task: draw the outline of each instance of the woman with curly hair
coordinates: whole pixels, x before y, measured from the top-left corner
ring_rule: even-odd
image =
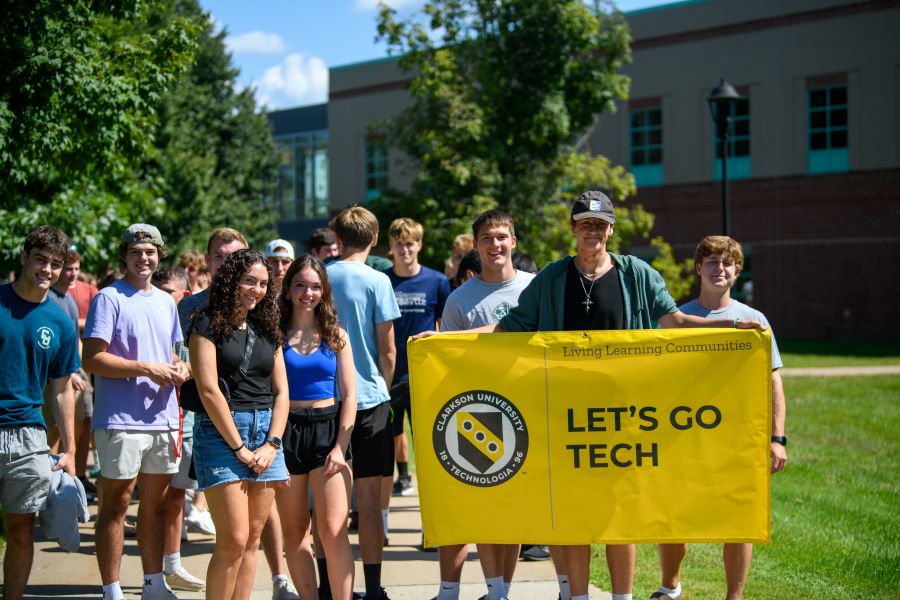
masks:
[[[317,598],[316,579],[309,533],[310,519],[307,491],[311,486],[314,501],[317,535],[324,549],[328,569],[320,568],[320,574],[328,574],[322,585],[326,590],[330,583],[331,595],[335,600],[351,600],[354,567],[347,529],[351,475],[348,467],[350,438],[356,415],[356,387],[353,357],[347,334],[338,324],[325,267],[317,258],[306,255],[294,261],[287,271],[279,298],[281,326],[286,338],[283,351],[290,394],[290,409],[285,436],[285,460],[291,476],[289,487],[277,491],[289,570],[302,598]],[[338,392],[342,402],[334,399]]]
[[[260,536],[275,497],[275,485],[285,485],[288,478],[281,446],[288,408],[288,388],[281,346],[284,340],[278,321],[278,310],[270,273],[262,253],[250,250],[239,250],[228,257],[213,279],[209,305],[194,318],[189,335],[190,361],[205,412],[196,414],[194,429],[194,462],[199,488],[205,490],[217,534],[216,545],[208,567],[206,597],[218,600],[225,598],[245,599],[250,597],[255,574]]]

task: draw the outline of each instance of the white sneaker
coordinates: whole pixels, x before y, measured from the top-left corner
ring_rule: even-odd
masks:
[[[212,519],[211,514],[208,510],[204,511],[194,510],[184,520],[187,525],[188,531],[195,533],[200,533],[208,535],[216,535],[216,530]]]
[[[295,589],[289,580],[284,579],[273,583],[273,589],[272,600],[301,600]]]
[[[177,596],[169,589],[154,590],[152,593],[145,587],[141,595],[141,600],[179,600]]]
[[[169,587],[174,590],[193,591],[204,591],[206,586],[204,581],[191,574],[183,567],[171,574],[165,575],[165,580]]]

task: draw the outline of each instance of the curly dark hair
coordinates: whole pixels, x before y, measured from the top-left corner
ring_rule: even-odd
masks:
[[[247,316],[247,320],[257,334],[264,337],[276,346],[281,346],[285,340],[279,324],[279,314],[272,276],[262,253],[254,250],[243,249],[232,253],[218,270],[210,286],[208,306],[203,311],[209,318],[209,331],[214,337],[226,338],[234,333],[241,324],[238,294],[238,286],[241,279],[253,265],[259,263],[266,269],[268,276],[268,283],[265,295]]]
[[[286,333],[292,317],[293,305],[290,298],[290,288],[294,276],[304,269],[311,269],[317,273],[322,284],[322,298],[315,311],[319,331],[322,337],[333,351],[338,352],[343,349],[345,344],[340,334],[340,329],[332,296],[332,288],[323,263],[317,258],[308,254],[300,257],[293,261],[285,275],[282,286],[282,291],[277,298],[281,314],[281,329]]]

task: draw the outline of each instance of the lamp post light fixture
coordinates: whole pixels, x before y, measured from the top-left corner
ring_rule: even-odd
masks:
[[[733,86],[721,78],[719,84],[713,88],[707,99],[712,115],[713,121],[716,127],[717,139],[720,140],[722,151],[722,199],[723,235],[730,236],[728,181],[728,173],[727,169],[729,149],[729,137],[732,119],[737,101],[743,99]]]

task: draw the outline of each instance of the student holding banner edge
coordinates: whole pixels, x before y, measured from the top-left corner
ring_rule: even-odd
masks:
[[[710,318],[741,319],[754,319],[768,326],[766,318],[762,313],[730,297],[730,292],[743,268],[744,260],[741,244],[728,236],[706,236],[697,246],[694,256],[695,270],[701,281],[700,296],[679,308],[686,314]],[[780,371],[782,363],[775,338],[772,333],[772,435],[770,447],[771,470],[774,474],[784,469],[787,459],[786,450],[785,423],[786,405]],[[726,600],[741,600],[751,564],[753,544],[727,543],[723,546],[723,560],[727,587]],[[650,596],[651,600],[681,600],[683,593],[680,581],[680,567],[687,550],[687,544],[659,544],[659,549],[662,577],[661,586]]]
[[[607,195],[598,190],[589,190],[579,196],[572,207],[571,225],[576,241],[576,255],[548,264],[522,292],[517,305],[497,323],[469,330],[475,333],[507,331],[512,332],[650,329],[654,321],[665,327],[709,327],[766,328],[757,321],[738,319],[706,319],[681,312],[668,292],[661,275],[637,257],[609,253],[605,247],[615,226],[614,207]],[[567,590],[561,584],[561,600],[569,592],[572,600],[588,600],[589,589],[590,545],[560,546],[563,565],[558,570],[569,576]],[[635,557],[635,545],[609,545],[605,549],[611,579],[613,600],[631,600]]]

